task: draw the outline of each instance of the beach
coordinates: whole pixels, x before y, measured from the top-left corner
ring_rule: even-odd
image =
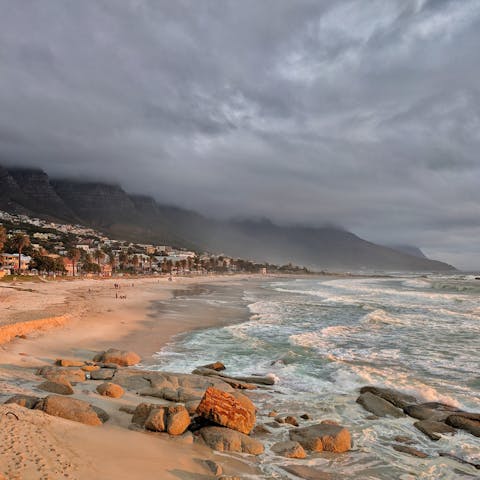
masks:
[[[59,281],[44,283],[19,282],[15,284],[0,284],[0,322],[2,326],[23,323],[25,331],[22,335],[0,345],[0,392],[2,401],[15,394],[38,394],[37,385],[41,379],[34,373],[39,366],[51,365],[58,358],[89,360],[98,352],[112,347],[136,351],[148,363],[152,355],[174,336],[193,329],[217,325],[234,320],[211,316],[165,317],[165,321],[153,322],[149,315],[149,303],[172,298],[176,292],[191,288],[200,288],[204,284],[217,284],[242,282],[253,277],[240,275],[233,277],[176,278],[171,282],[164,278]],[[118,411],[120,406],[135,406],[139,401],[137,396],[127,392],[122,399],[114,400],[102,398],[94,392],[94,386],[78,385],[75,389],[75,398],[86,400],[99,406],[109,413],[110,421],[98,429],[13,405],[8,405],[8,411],[14,411],[19,419],[6,415],[7,407],[2,405],[2,414],[0,470],[9,479],[52,479],[63,478],[88,479],[92,478],[113,479],[153,478],[172,479],[212,478],[202,461],[214,457],[212,450],[187,439],[171,439],[166,434],[154,435],[128,430],[131,417]],[[240,461],[228,459],[222,462],[225,472],[252,472],[251,467]]]
[[[204,461],[210,460],[221,466],[224,478],[259,479],[307,479],[329,478],[427,480],[468,478],[477,473],[480,457],[480,439],[466,430],[441,423],[442,434],[430,433],[430,437],[415,425],[421,417],[448,420],[444,408],[454,416],[470,412],[477,419],[480,401],[476,366],[479,310],[477,300],[480,284],[468,276],[288,276],[236,275],[226,276],[127,279],[0,283],[0,402],[19,394],[46,396],[38,387],[43,378],[37,374],[40,367],[52,367],[58,358],[90,363],[97,353],[112,348],[136,352],[142,360],[133,367],[120,367],[112,381],[126,387],[122,398],[111,398],[97,394],[98,379],[75,383],[73,397],[104,410],[110,419],[102,425],[93,427],[11,404],[0,405],[1,439],[0,471],[9,479],[167,479],[204,480],[222,477],[212,472]],[[190,407],[191,387],[198,389],[193,414],[206,387],[209,380],[228,387],[234,376],[234,389],[251,399],[256,411],[256,427],[248,437],[261,444],[260,455],[218,452],[208,447],[192,416],[191,430],[176,436],[135,428],[132,412],[142,402]],[[348,452],[342,454],[309,450],[306,458],[290,458],[277,453],[278,443],[290,441],[297,428],[315,428],[327,424],[347,428],[353,442]],[[228,380],[220,372],[199,370],[190,375],[198,366],[219,360],[225,363]],[[164,372],[173,372],[176,393],[165,387]],[[276,381],[274,385],[249,384],[263,379]],[[406,406],[427,408],[420,416]]]

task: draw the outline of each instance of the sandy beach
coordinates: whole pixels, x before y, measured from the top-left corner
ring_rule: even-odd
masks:
[[[2,402],[14,394],[40,394],[36,387],[41,379],[35,373],[38,367],[50,365],[58,358],[89,360],[98,352],[111,347],[136,351],[147,365],[153,354],[175,335],[195,329],[218,325],[236,319],[202,314],[182,317],[165,315],[161,321],[151,321],[151,303],[170,299],[179,291],[208,285],[243,282],[254,277],[240,276],[220,277],[177,278],[171,282],[164,278],[59,281],[39,283],[24,282],[0,284],[0,393]],[[200,479],[213,477],[201,461],[216,456],[209,448],[194,443],[190,437],[173,439],[166,434],[148,434],[128,430],[131,416],[119,411],[119,406],[136,406],[139,402],[138,396],[128,392],[120,399],[106,399],[95,392],[95,385],[78,384],[74,396],[103,408],[110,416],[110,421],[101,427],[91,427],[13,405],[0,406],[1,438],[0,470],[7,479],[89,479],[94,478],[111,479]],[[224,474],[231,474],[252,471],[243,461],[223,458]]]

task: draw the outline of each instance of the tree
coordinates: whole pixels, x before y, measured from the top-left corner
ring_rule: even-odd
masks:
[[[154,258],[155,260],[155,255],[153,254],[149,254],[149,268],[151,273],[152,271],[152,265]]]
[[[139,264],[139,257],[137,255],[133,255],[132,260],[132,264],[136,273],[137,269],[137,268]]]
[[[105,255],[105,254],[102,250],[98,249],[94,252],[94,257],[97,262],[97,263],[100,267],[100,262],[104,259]]]
[[[121,251],[119,255],[120,268],[123,269],[125,268],[125,265],[128,260],[128,255],[125,251]]]
[[[116,266],[116,257],[112,250],[109,255],[109,265],[110,265],[112,269],[112,274],[115,270]]]
[[[0,226],[0,252],[2,251],[6,241],[7,241],[7,237],[6,230],[3,226]]]
[[[71,248],[68,254],[68,258],[72,261],[73,272],[73,276],[75,276],[75,267],[79,260],[81,255],[80,250],[76,248]]]
[[[17,234],[14,238],[13,240],[13,244],[18,253],[18,271],[20,274],[21,268],[21,262],[22,252],[25,248],[30,246],[30,239],[28,235],[21,234]]]

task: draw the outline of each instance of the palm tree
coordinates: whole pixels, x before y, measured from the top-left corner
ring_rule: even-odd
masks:
[[[72,262],[73,276],[75,276],[75,267],[78,262],[80,258],[81,254],[80,250],[76,248],[72,248],[69,252],[68,257]]]
[[[122,269],[125,267],[125,263],[126,263],[128,259],[128,255],[125,251],[121,251],[119,255],[119,259],[120,265]]]
[[[149,267],[151,274],[152,272],[152,265],[154,258],[155,260],[155,255],[153,254],[149,254]]]
[[[13,244],[18,252],[18,273],[22,272],[21,271],[21,258],[23,249],[30,246],[30,239],[28,235],[19,234],[13,239]]]
[[[94,252],[94,257],[100,267],[100,262],[104,259],[105,255],[105,254],[102,250],[98,249]]]
[[[116,267],[116,257],[114,253],[112,251],[109,255],[109,265],[110,265],[112,269],[112,273],[113,273]]]
[[[137,268],[139,264],[139,257],[137,255],[133,255],[132,260],[132,262],[135,272],[137,272]]]
[[[5,243],[7,239],[6,229],[2,226],[0,226],[0,251],[2,251]]]

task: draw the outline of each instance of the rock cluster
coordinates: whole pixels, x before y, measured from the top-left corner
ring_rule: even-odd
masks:
[[[431,402],[421,403],[413,396],[393,390],[371,386],[366,386],[361,389],[357,402],[366,410],[379,417],[401,417],[407,415],[417,420],[413,426],[434,441],[440,440],[443,435],[454,435],[458,428],[480,438],[480,413],[465,412],[454,406],[438,402]],[[415,442],[408,438],[400,436],[394,438],[397,444],[392,445],[395,450],[422,458],[427,457],[425,453],[407,445]],[[457,462],[468,463],[456,457]],[[448,456],[440,452],[439,455]]]

